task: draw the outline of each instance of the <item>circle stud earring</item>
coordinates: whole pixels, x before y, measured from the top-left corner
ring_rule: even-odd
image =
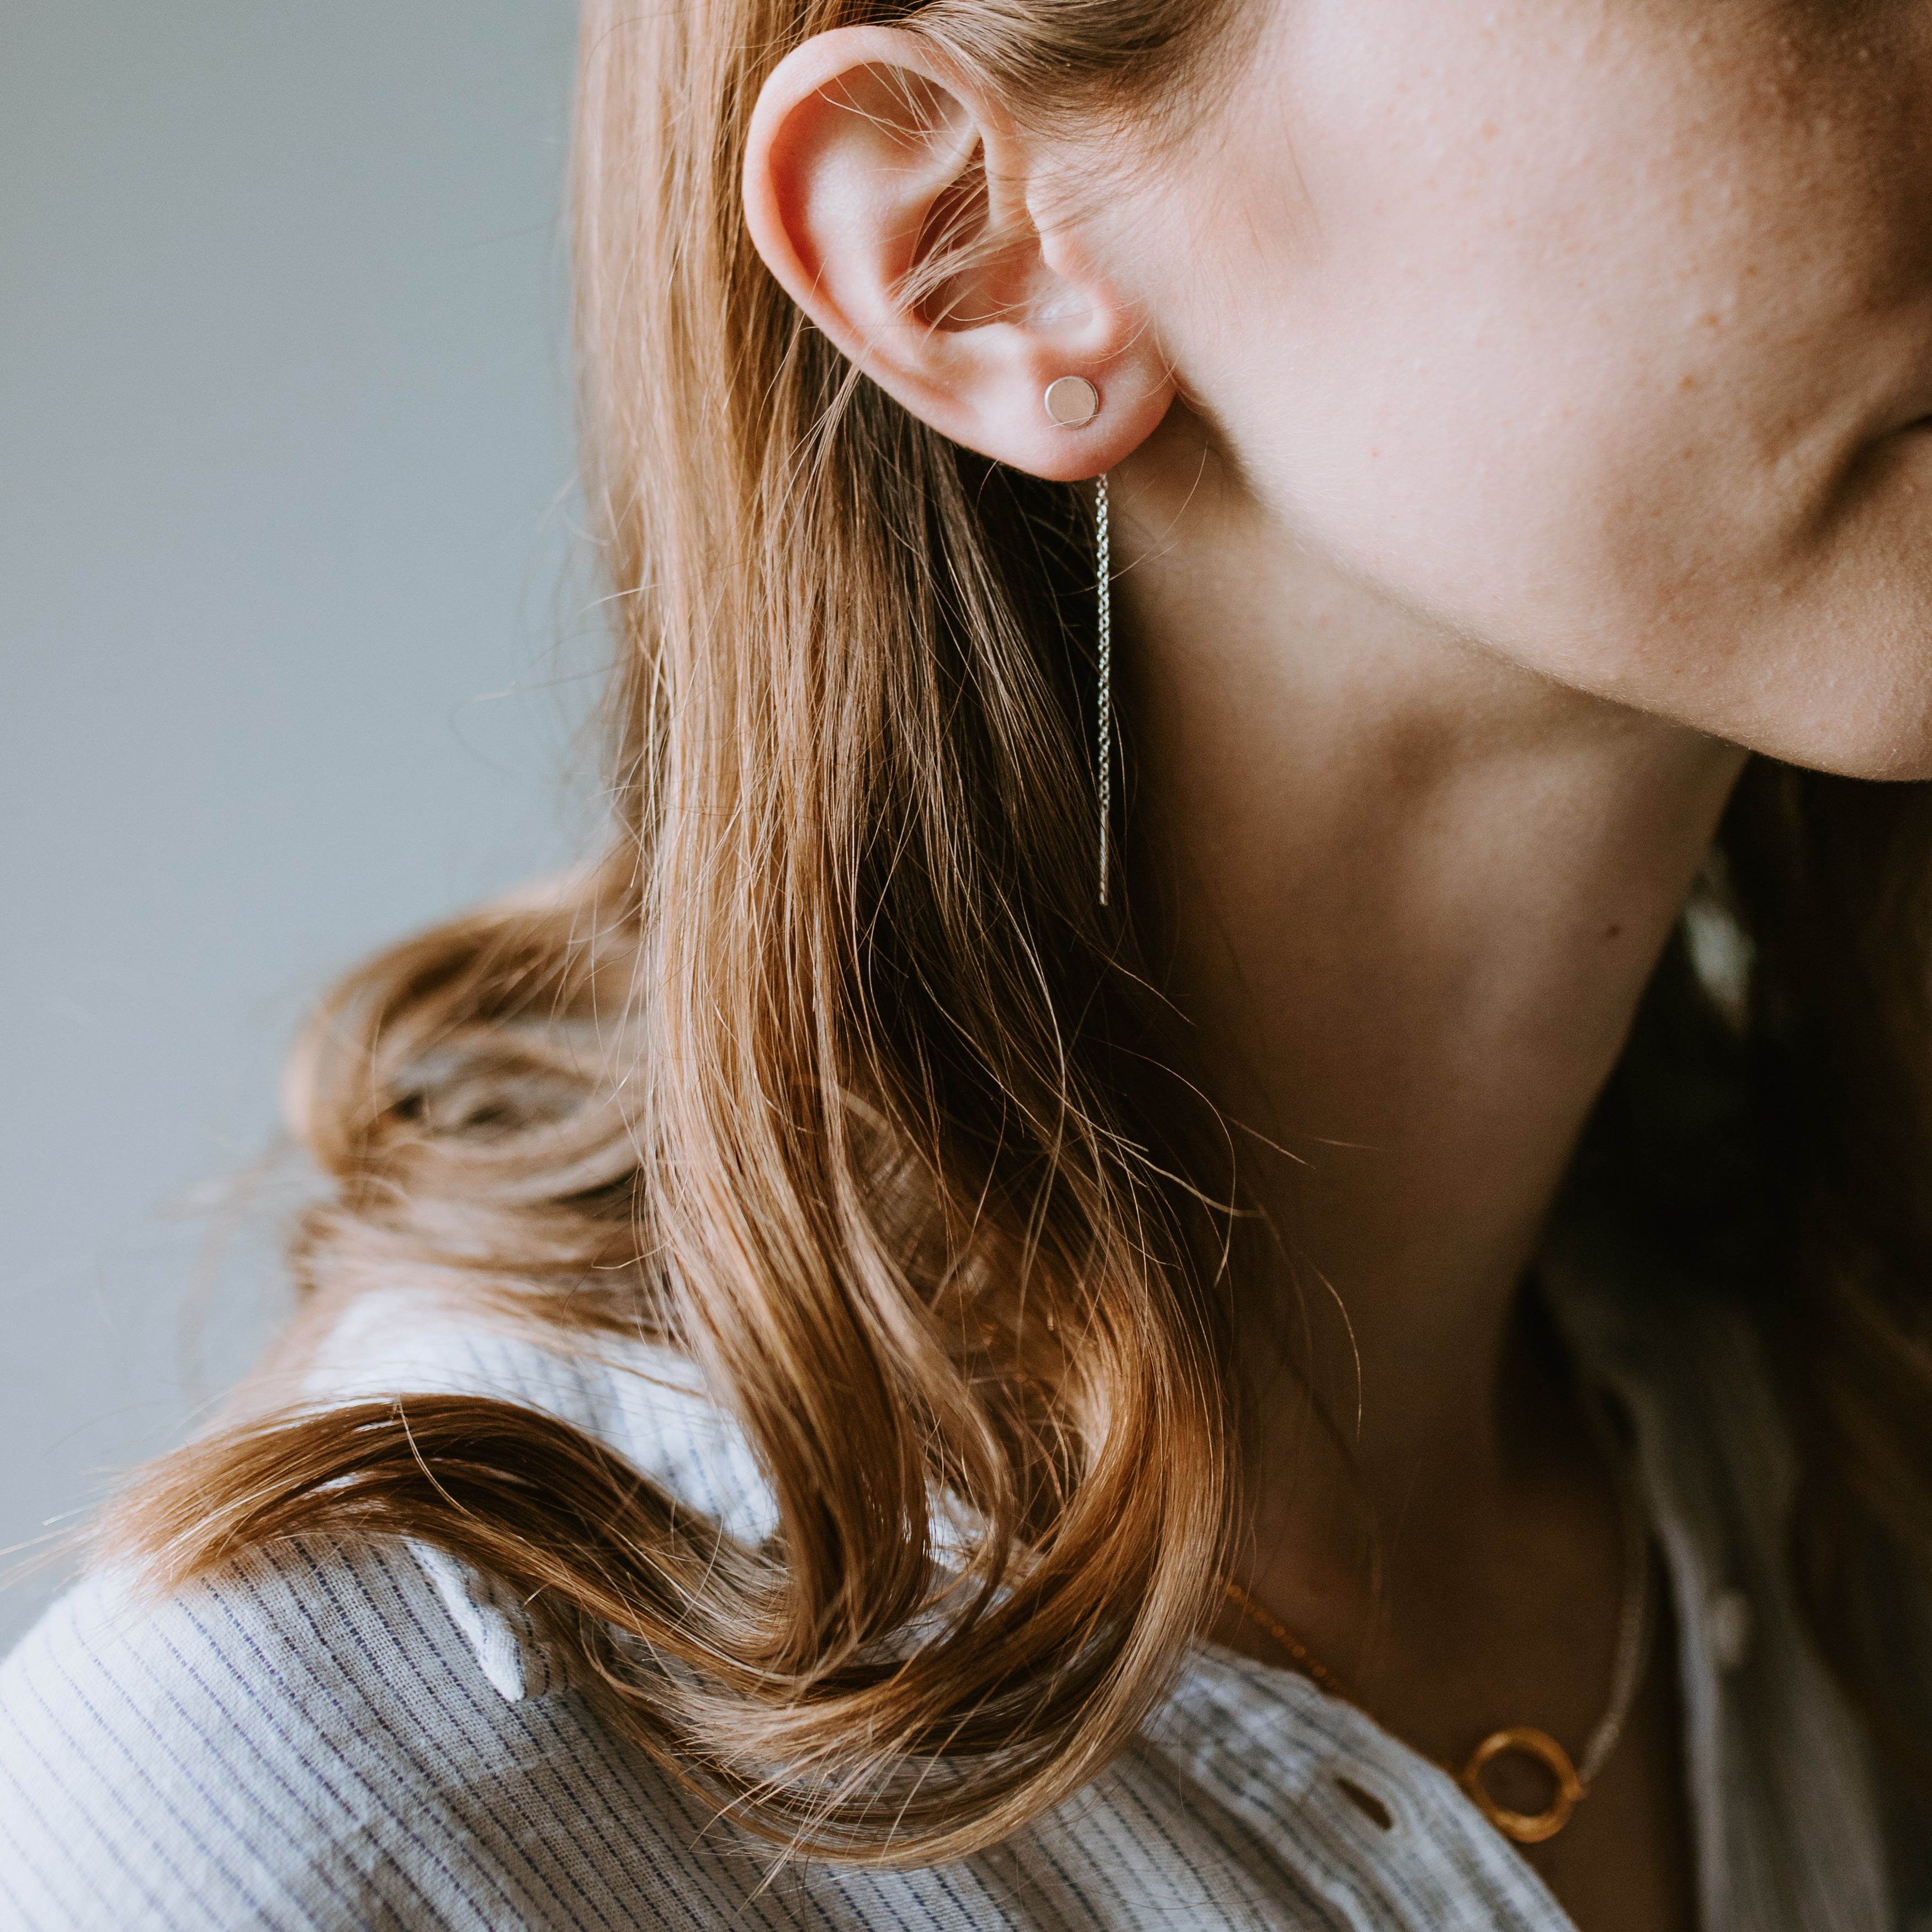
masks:
[[[1043,395],[1046,414],[1056,424],[1066,428],[1080,428],[1092,421],[1100,411],[1100,393],[1092,382],[1076,375],[1060,377],[1048,386]]]

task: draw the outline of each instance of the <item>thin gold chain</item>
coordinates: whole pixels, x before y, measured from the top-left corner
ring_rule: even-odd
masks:
[[[1297,1668],[1327,1691],[1352,1704],[1360,1702],[1340,1677],[1318,1659],[1293,1634],[1259,1606],[1249,1592],[1231,1578],[1223,1580],[1224,1595],[1244,1615],[1289,1653]]]
[[[1586,1786],[1596,1778],[1618,1739],[1640,1683],[1641,1654],[1648,1633],[1648,1591],[1640,1584],[1634,1600],[1640,1606],[1634,1618],[1631,1614],[1632,1593],[1627,1592],[1619,1634],[1618,1656],[1610,1707],[1592,1739],[1579,1774]],[[1246,1589],[1232,1579],[1223,1579],[1223,1594],[1238,1610],[1287,1651],[1296,1668],[1328,1693],[1365,1710],[1366,1707],[1341,1677],[1324,1663],[1288,1628],[1263,1609]]]
[[[1625,1575],[1610,1700],[1577,1766],[1556,1740],[1533,1726],[1509,1726],[1484,1738],[1462,1768],[1448,1767],[1492,1823],[1518,1844],[1540,1844],[1561,1831],[1616,1749],[1642,1683],[1652,1623],[1649,1537],[1628,1472],[1612,1446],[1605,1418],[1593,1402],[1589,1412],[1618,1480],[1625,1544]],[[1513,1752],[1526,1754],[1543,1763],[1556,1780],[1557,1795],[1545,1814],[1526,1816],[1505,1809],[1490,1796],[1482,1780],[1484,1767],[1495,1756]],[[1294,1634],[1261,1606],[1244,1587],[1230,1578],[1222,1580],[1223,1595],[1239,1612],[1283,1648],[1299,1670],[1329,1694],[1365,1710],[1362,1700]]]

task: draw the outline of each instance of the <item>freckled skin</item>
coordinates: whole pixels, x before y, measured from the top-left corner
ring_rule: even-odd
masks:
[[[1932,8],[1921,0],[1296,0],[1280,7],[1215,131],[1168,175],[1165,214],[1134,202],[1162,336],[1196,406],[1218,426],[1257,495],[1306,544],[1404,607],[1565,683],[1796,761],[1869,776],[1932,776],[1932,433],[1912,424],[1932,414]]]

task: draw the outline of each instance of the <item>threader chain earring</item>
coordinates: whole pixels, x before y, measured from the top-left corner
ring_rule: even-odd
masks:
[[[1096,760],[1099,816],[1098,868],[1099,904],[1105,909],[1109,904],[1109,843],[1112,748],[1110,526],[1108,481],[1104,472],[1096,480],[1096,561],[1097,590],[1097,715]],[[1094,385],[1083,377],[1069,376],[1058,379],[1046,388],[1043,400],[1048,418],[1060,426],[1070,429],[1084,427],[1098,413],[1101,398]]]
[[[1096,481],[1096,560],[1097,583],[1097,748],[1099,838],[1099,904],[1104,909],[1109,902],[1108,848],[1113,734],[1112,722],[1109,504],[1108,478],[1103,472]]]

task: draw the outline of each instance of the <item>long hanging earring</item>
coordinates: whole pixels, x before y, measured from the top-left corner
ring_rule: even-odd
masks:
[[[1096,480],[1096,560],[1097,592],[1097,722],[1096,754],[1099,824],[1099,904],[1103,909],[1109,904],[1109,842],[1112,747],[1110,528],[1108,480],[1104,472]],[[1047,387],[1043,400],[1048,417],[1060,426],[1071,429],[1084,427],[1098,414],[1101,400],[1096,387],[1085,378],[1069,375],[1058,379]]]
[[[1108,485],[1104,472],[1096,480],[1096,561],[1097,584],[1097,747],[1099,832],[1099,904],[1105,909],[1109,904],[1109,838],[1112,732],[1110,542]]]

